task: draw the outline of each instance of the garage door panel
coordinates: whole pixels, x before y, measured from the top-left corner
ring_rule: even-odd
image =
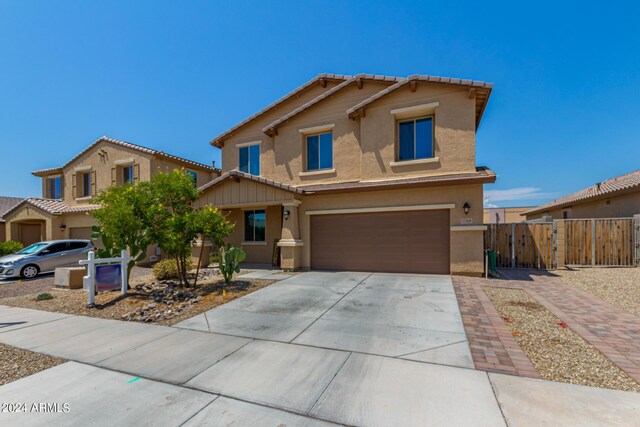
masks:
[[[344,214],[312,216],[311,221],[311,267],[315,269],[334,269],[339,270],[432,273],[449,274],[449,210],[429,210],[421,211]]]

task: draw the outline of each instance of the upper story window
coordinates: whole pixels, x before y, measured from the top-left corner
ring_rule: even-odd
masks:
[[[249,242],[266,242],[266,210],[248,210],[244,212],[244,241]]]
[[[311,171],[325,169],[330,169],[333,167],[332,154],[332,132],[327,132],[319,134],[306,136],[306,156],[307,164],[306,170]]]
[[[124,185],[128,184],[133,185],[134,183],[134,167],[135,166],[132,165],[128,166],[122,167],[121,171],[122,175],[122,184]]]
[[[186,172],[192,179],[195,187],[196,186],[197,188],[197,180],[198,176],[197,172],[189,170],[187,170]]]
[[[254,145],[243,146],[239,147],[239,170],[243,172],[252,174],[253,175],[260,175],[260,144],[252,144]]]
[[[52,199],[61,199],[61,176],[51,177],[46,179],[46,192],[45,197]]]
[[[76,192],[76,198],[92,197],[92,178],[93,172],[80,172],[76,174],[76,183],[77,187]]]
[[[433,117],[426,117],[417,119],[398,121],[398,140],[399,142],[398,155],[398,161],[422,159],[433,157]]]

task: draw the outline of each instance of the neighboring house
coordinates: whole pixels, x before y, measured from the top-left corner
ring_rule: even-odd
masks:
[[[23,198],[7,197],[0,197],[0,242],[6,241],[6,223],[3,217],[7,211],[8,211],[24,200]]]
[[[230,238],[231,243],[243,246],[249,262],[269,262],[279,257],[283,269],[324,269],[396,272],[482,274],[483,267],[483,184],[495,182],[495,174],[487,168],[476,166],[476,132],[491,93],[492,85],[476,81],[418,75],[405,78],[364,74],[355,76],[321,74],[214,139],[211,144],[222,149],[223,174],[202,187],[200,205],[211,204],[224,210],[236,227]]]
[[[153,175],[159,172],[166,172],[178,168],[185,168],[194,178],[194,185],[202,186],[218,175],[217,170],[210,166],[151,149],[105,137],[101,137],[61,167],[36,171],[32,174],[42,179],[42,198],[32,198],[24,199],[5,213],[4,218],[7,224],[7,239],[19,241],[26,245],[39,241],[45,240],[69,238],[88,239],[95,221],[89,212],[97,207],[89,202],[102,190],[111,186],[150,180]]]
[[[522,214],[534,207],[529,206],[527,207],[517,207],[495,208],[484,208],[484,224],[509,223],[514,223],[523,222],[527,219]]]
[[[606,218],[615,218],[630,217],[640,213],[640,169],[627,174],[607,180],[569,195],[529,210],[524,213],[528,221],[545,217],[552,219]]]

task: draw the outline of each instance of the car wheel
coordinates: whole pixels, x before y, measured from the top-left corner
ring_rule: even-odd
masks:
[[[33,278],[37,276],[39,272],[39,268],[35,265],[28,265],[24,267],[23,267],[20,273],[21,278],[28,279]]]

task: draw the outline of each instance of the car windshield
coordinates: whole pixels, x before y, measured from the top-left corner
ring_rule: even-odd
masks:
[[[29,246],[16,253],[19,254],[33,254],[37,252],[48,245],[47,243],[37,243]]]

